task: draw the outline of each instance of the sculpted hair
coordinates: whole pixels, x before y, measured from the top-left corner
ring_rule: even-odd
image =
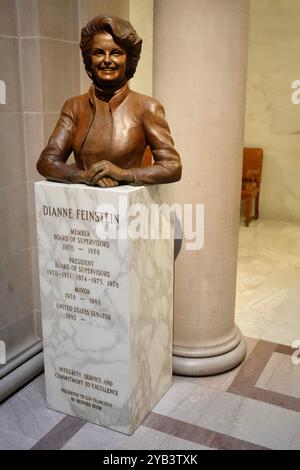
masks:
[[[89,74],[91,65],[92,40],[95,35],[99,33],[109,33],[113,38],[115,43],[122,47],[126,50],[127,56],[126,74],[127,80],[133,77],[139,60],[142,46],[142,40],[129,22],[118,17],[113,16],[99,15],[90,21],[81,31],[81,36],[80,47],[86,70]]]

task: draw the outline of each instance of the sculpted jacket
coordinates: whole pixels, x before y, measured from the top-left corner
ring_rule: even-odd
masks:
[[[103,93],[92,85],[88,93],[67,100],[63,107],[60,117],[47,145],[40,156],[37,166],[39,172],[45,177],[59,181],[68,182],[68,176],[75,169],[65,163],[73,151],[77,169],[85,170],[95,163],[101,160],[108,160],[124,169],[134,168],[136,184],[146,184],[167,183],[179,180],[181,176],[181,165],[179,155],[175,149],[168,125],[165,119],[163,107],[159,102],[150,97],[131,91],[127,84],[114,94],[112,98],[107,102]],[[141,167],[144,151],[149,144],[154,162],[151,166]]]

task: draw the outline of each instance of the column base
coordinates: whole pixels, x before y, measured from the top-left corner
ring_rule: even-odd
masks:
[[[217,355],[211,355],[211,351],[206,357],[195,357],[191,350],[184,357],[182,353],[184,351],[180,347],[180,355],[176,355],[176,346],[174,349],[175,354],[173,354],[173,373],[178,375],[191,376],[204,376],[213,375],[225,372],[238,366],[246,357],[247,347],[245,340],[238,330],[238,336],[240,336],[240,341],[230,350]]]

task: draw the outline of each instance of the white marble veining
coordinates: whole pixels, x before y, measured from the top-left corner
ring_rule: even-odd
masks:
[[[295,397],[300,399],[300,376],[299,365],[293,364],[289,355],[274,352],[269,360],[267,365],[256,383],[256,387],[259,387],[263,389],[271,390],[284,395]]]
[[[146,427],[141,425],[132,436],[127,436],[115,433],[109,430],[100,428],[88,423],[63,447],[63,450],[82,450],[82,443],[84,442],[84,449],[97,451],[101,450],[107,450],[111,449],[124,451],[125,450],[178,450],[206,450],[208,447],[177,437],[155,430]]]
[[[166,395],[154,408],[154,412],[210,430],[273,449],[289,449],[293,441],[299,448],[300,430],[298,413],[250,398],[239,396],[235,394],[213,389],[195,382],[180,381],[175,383]]]
[[[299,179],[300,175],[300,161],[299,157],[300,141],[300,104],[293,104],[292,95],[296,90],[292,88],[292,83],[300,78],[298,62],[294,58],[298,56],[300,51],[299,32],[299,26],[300,2],[296,0],[284,0],[280,1],[264,0],[250,0],[249,43],[247,85],[246,115],[245,124],[245,146],[263,148],[264,154],[260,203],[260,212],[262,217],[299,222],[300,218],[300,207],[299,203],[300,193]]]
[[[45,406],[45,390],[44,377],[40,376],[0,404],[0,450],[9,449],[29,449],[63,419],[64,415],[48,409]]]
[[[291,346],[294,341],[300,339],[300,298],[299,294],[300,276],[300,224],[263,219],[251,222],[249,227],[240,226],[240,232],[238,262],[236,304],[236,322],[246,336],[280,343]]]
[[[104,240],[101,229],[117,229],[117,235],[129,225],[137,236],[140,225],[134,222],[133,211],[128,218],[122,215],[121,205],[126,203],[132,210],[132,204],[143,203],[147,209],[153,203],[160,204],[162,187],[123,187],[106,189],[46,182],[35,183],[44,344],[47,400],[49,407],[103,426],[129,434],[133,431],[171,384],[173,289],[173,239],[114,239]],[[92,211],[111,214],[100,223],[90,220]],[[62,216],[58,208],[72,209]],[[118,224],[114,215],[119,217]]]

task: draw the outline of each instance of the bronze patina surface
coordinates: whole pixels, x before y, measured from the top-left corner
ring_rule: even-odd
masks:
[[[80,45],[86,70],[93,83],[87,93],[67,100],[62,109],[60,117],[50,138],[37,163],[37,170],[49,180],[72,183],[82,183],[104,187],[113,187],[120,183],[135,184],[155,184],[168,183],[181,180],[181,164],[179,155],[175,148],[165,116],[163,107],[156,99],[131,91],[127,83],[134,74],[140,57],[142,41],[128,21],[115,17],[100,15],[92,20],[82,29]],[[146,150],[150,148],[152,160],[145,166],[143,161]],[[70,165],[66,162],[73,151],[76,165]]]

